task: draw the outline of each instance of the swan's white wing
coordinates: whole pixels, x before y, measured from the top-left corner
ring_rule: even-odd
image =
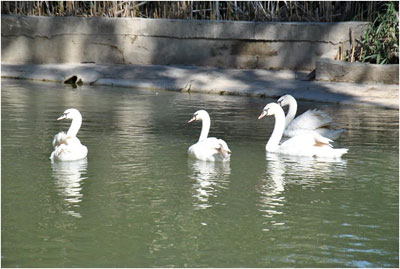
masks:
[[[289,139],[280,145],[279,152],[292,155],[303,156],[333,157],[339,157],[344,154],[347,153],[348,149],[334,149],[331,144],[332,140],[328,138],[322,136],[315,132],[309,132],[294,137]]]
[[[220,139],[216,139],[218,140],[219,147],[216,149],[219,150],[222,154],[226,155],[229,155],[231,152],[227,144],[224,140]]]
[[[280,145],[280,148],[293,148],[293,149],[298,148],[315,147],[313,146],[324,147],[331,147],[331,142],[333,141],[328,138],[322,136],[315,132],[308,132],[291,138],[287,140]]]
[[[344,129],[334,129],[320,128],[315,130],[316,132],[323,136],[331,139],[334,140],[338,139],[344,131]]]
[[[315,156],[315,149],[318,147],[331,149],[330,139],[323,137],[318,134],[314,132],[308,132],[291,138],[287,140],[280,145],[279,150],[282,153],[298,156]]]
[[[231,152],[227,144],[224,140],[212,137],[204,139],[191,146],[188,150],[189,155],[201,160],[210,161],[219,161],[228,160]]]
[[[332,119],[329,115],[322,111],[314,109],[315,110],[309,110],[297,117],[291,122],[287,128],[288,129],[302,129],[313,130],[324,127],[327,127],[333,124],[333,120]]]
[[[54,138],[52,144],[55,149],[56,147],[62,145],[60,144],[66,143],[67,136],[66,133],[62,132],[59,133],[54,136]]]
[[[307,131],[315,131],[323,136],[334,140],[339,138],[344,131],[344,129],[337,129],[337,124],[333,122],[332,118],[329,115],[322,111],[313,109],[315,110],[308,110],[298,117],[291,122],[284,132],[285,136],[293,137],[301,134]]]
[[[65,144],[73,148],[77,146],[81,146],[81,144],[80,140],[76,137],[67,136],[67,134],[63,132],[59,132],[61,133],[56,134],[53,140],[53,145],[55,148],[61,145]]]
[[[60,136],[58,140],[59,144],[55,146],[55,149],[49,158],[53,160],[68,161],[69,161],[82,159],[86,157],[88,152],[87,147],[81,144],[80,140],[76,137],[64,137]],[[56,141],[56,136],[55,139]],[[53,143],[54,145],[54,140]]]

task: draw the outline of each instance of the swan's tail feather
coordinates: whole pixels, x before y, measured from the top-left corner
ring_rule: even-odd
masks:
[[[220,139],[218,140],[219,146],[218,151],[221,152],[224,157],[227,157],[231,155],[231,151],[228,146],[226,142],[224,140]]]
[[[317,141],[316,142],[314,145],[314,146],[319,147],[323,147],[327,146],[332,147],[332,145],[328,143],[324,143]]]
[[[334,141],[317,133],[314,133],[315,145],[315,146],[320,147],[322,147],[327,146],[332,147],[331,143]]]

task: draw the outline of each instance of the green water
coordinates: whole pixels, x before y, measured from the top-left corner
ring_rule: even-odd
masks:
[[[263,107],[273,99],[265,99],[141,90],[107,87],[81,87],[76,89],[60,84],[2,80],[1,106],[1,244],[2,248],[1,261],[3,267],[398,267],[399,259],[398,187],[399,137],[398,111],[367,107],[299,102],[300,112],[310,108],[320,108],[329,113],[346,131],[335,146],[349,148],[349,154],[337,161],[296,158],[265,154],[265,145],[274,125],[274,118],[256,120]],[[55,121],[69,107],[79,108],[83,116],[83,124],[78,136],[89,151],[87,161],[53,165],[48,158],[52,151],[52,139],[56,133],[69,127],[69,121]],[[207,109],[212,119],[210,135],[225,139],[232,151],[231,162],[226,164],[205,163],[187,159],[187,148],[198,140],[200,123],[186,124],[197,109]]]

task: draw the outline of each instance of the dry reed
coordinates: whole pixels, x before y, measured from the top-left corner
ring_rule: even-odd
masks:
[[[367,1],[1,1],[1,14],[9,14],[35,16],[71,16],[94,17],[130,17],[153,18],[180,19],[213,20],[248,21],[276,21],[299,22],[330,22],[356,20],[363,21],[374,21],[376,8],[383,2]]]

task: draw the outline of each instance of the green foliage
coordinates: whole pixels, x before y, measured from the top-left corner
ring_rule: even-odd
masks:
[[[398,12],[393,2],[389,2],[384,5],[386,9],[385,13],[380,13],[371,25],[366,30],[363,37],[362,44],[363,50],[362,61],[380,64],[389,64],[399,63],[399,59],[398,55],[399,49],[398,45],[399,43],[399,29],[398,25],[399,23]]]
[[[368,62],[376,64],[399,64],[399,24],[398,3],[390,2],[384,2],[374,21],[368,26],[360,40],[356,40],[357,44],[352,48],[352,52],[347,51],[346,55],[343,58],[348,61],[358,60],[364,62]]]

